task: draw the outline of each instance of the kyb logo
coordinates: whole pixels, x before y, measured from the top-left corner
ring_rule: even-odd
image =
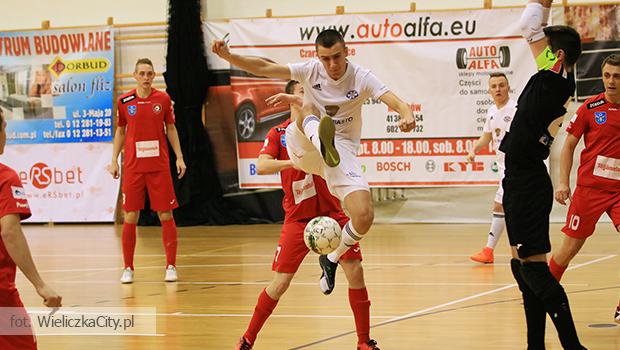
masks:
[[[469,171],[476,172],[480,172],[484,171],[484,162],[472,162],[474,163],[466,162],[445,162],[443,167],[444,172],[465,172]]]
[[[20,171],[19,174],[20,179],[23,184],[31,183],[35,188],[44,189],[53,184],[59,185],[62,184],[74,184],[83,183],[83,170],[79,167],[73,167],[69,169],[62,169],[54,167],[50,167],[44,163],[40,162],[33,165],[28,172],[24,171]]]
[[[510,48],[507,46],[476,46],[474,47],[457,49],[456,56],[456,64],[459,69],[476,70],[484,70],[505,68],[510,66],[511,57],[510,52]]]

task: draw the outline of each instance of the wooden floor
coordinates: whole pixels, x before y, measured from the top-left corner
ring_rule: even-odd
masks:
[[[139,228],[136,261],[136,283],[122,286],[118,281],[121,271],[120,226],[104,225],[58,225],[54,226],[28,225],[25,229],[36,263],[43,276],[63,297],[65,306],[100,307],[132,305],[157,307],[157,334],[141,336],[39,336],[39,349],[232,349],[248,324],[258,295],[272,277],[271,263],[280,227],[276,225],[180,228],[178,266],[180,283],[163,283],[164,257],[159,228]],[[485,244],[488,225],[417,224],[413,225],[376,225],[362,244],[366,279],[372,304],[371,334],[383,349],[525,349],[525,326],[519,293],[509,270],[508,244],[505,236],[500,240],[494,265],[480,265],[469,261],[467,257]],[[347,288],[343,273],[339,274],[335,291],[331,296],[323,296],[318,289],[319,272],[316,255],[312,253],[305,260],[294,281],[260,334],[254,350],[299,349],[355,349],[354,325],[347,299]],[[612,316],[619,294],[620,238],[609,223],[601,225],[566,273],[563,283],[568,295],[582,342],[590,349],[620,349],[620,327],[613,323]],[[26,306],[40,306],[40,300],[23,275],[18,274],[18,287]],[[561,349],[552,322],[547,321],[547,349]],[[560,225],[552,225],[552,243],[557,246],[561,240]]]

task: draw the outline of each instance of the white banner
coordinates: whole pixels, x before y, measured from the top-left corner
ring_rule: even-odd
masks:
[[[234,53],[264,57],[283,64],[311,59],[315,55],[314,41],[318,33],[325,28],[334,28],[342,33],[347,43],[349,60],[369,69],[393,91],[411,106],[418,124],[412,133],[401,133],[398,128],[399,115],[377,100],[368,100],[363,109],[362,144],[360,154],[366,177],[371,186],[390,187],[496,185],[499,179],[494,166],[495,156],[491,149],[485,150],[476,160],[480,163],[464,165],[466,155],[482,132],[488,108],[494,103],[488,93],[488,73],[504,72],[510,81],[512,98],[516,98],[535,69],[535,64],[525,40],[519,35],[518,24],[522,9],[505,9],[422,13],[376,14],[269,19],[231,20],[230,46]],[[252,101],[235,101],[237,124],[253,126],[253,131],[245,127],[243,136],[238,132],[239,176],[240,187],[273,187],[279,183],[278,176],[258,176],[255,170],[256,158],[268,126],[273,126],[275,117],[282,121],[288,116],[265,110],[260,99],[268,93],[252,91]],[[275,89],[273,79],[258,85],[260,78],[251,78],[256,80],[251,86],[257,90]],[[231,79],[232,89],[242,96],[247,82],[236,87],[235,81],[244,79]]]
[[[116,180],[105,170],[105,166],[110,162],[113,144],[109,143],[66,143],[57,144],[7,145],[1,161],[15,170],[18,174],[24,186],[32,213],[32,217],[27,222],[113,222],[120,181]]]

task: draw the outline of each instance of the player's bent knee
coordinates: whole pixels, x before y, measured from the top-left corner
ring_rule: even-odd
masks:
[[[562,294],[563,288],[553,276],[550,271],[546,262],[524,262],[522,265],[521,271],[523,278],[529,287],[536,296],[543,300],[548,300],[553,298],[559,294]]]
[[[172,211],[165,211],[163,212],[159,212],[157,213],[160,220],[161,221],[168,221],[174,218],[173,217]]]
[[[124,223],[131,224],[136,224],[138,220],[139,216],[139,211],[126,211],[124,214]]]

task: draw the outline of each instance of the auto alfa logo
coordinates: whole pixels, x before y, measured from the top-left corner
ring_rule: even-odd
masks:
[[[427,172],[434,172],[436,169],[436,162],[433,160],[428,160],[425,165],[425,170],[426,168]]]
[[[161,112],[162,108],[161,104],[157,103],[153,105],[153,111],[157,114],[159,114]]]
[[[604,124],[606,121],[606,112],[595,112],[595,122],[600,125]]]
[[[490,45],[488,46],[477,46],[466,48],[458,48],[456,52],[456,64],[458,69],[477,70],[484,70],[505,68],[510,66],[511,59],[510,48],[507,46],[496,46]]]
[[[136,114],[137,110],[137,106],[135,105],[129,105],[131,106],[127,106],[127,110],[129,115],[132,116],[134,116]]]
[[[358,97],[359,95],[359,93],[355,90],[351,90],[346,93],[346,97],[351,100],[352,100]]]

